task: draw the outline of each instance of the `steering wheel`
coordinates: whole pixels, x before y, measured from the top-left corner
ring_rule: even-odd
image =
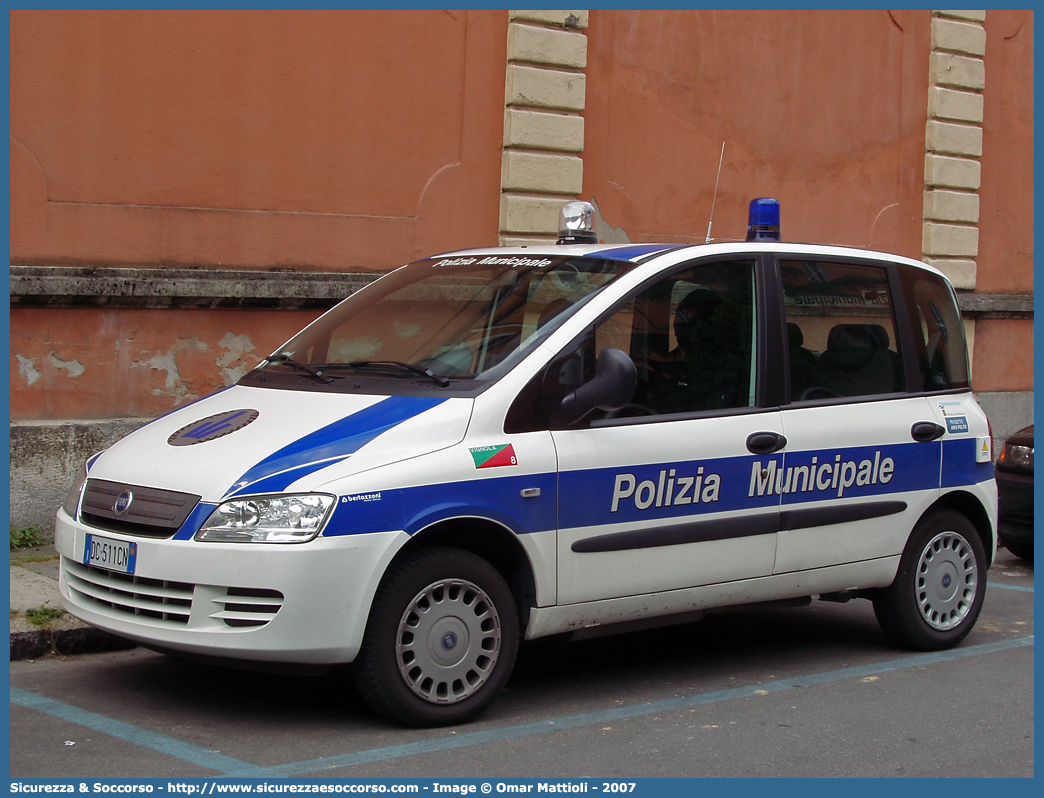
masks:
[[[629,403],[616,410],[606,411],[604,418],[611,419],[632,416],[649,416],[660,415],[660,412],[647,406],[633,403]]]
[[[829,398],[841,398],[841,394],[831,389],[820,386],[813,386],[804,390],[799,398],[800,401]]]

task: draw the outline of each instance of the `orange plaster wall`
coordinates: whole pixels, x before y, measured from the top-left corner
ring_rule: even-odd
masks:
[[[992,10],[986,12],[987,49],[985,59],[986,89],[984,95],[982,178],[980,190],[980,231],[976,290],[982,292],[1009,293],[1032,293],[1034,286],[1034,15],[1032,11]]]
[[[703,241],[706,234],[723,140],[726,148],[714,212],[713,236],[719,240],[745,238],[748,201],[761,195],[781,201],[783,240],[872,247],[920,258],[930,13],[926,11],[592,11],[590,16],[583,193],[596,201],[607,224],[624,230],[632,240]]]
[[[317,311],[102,309],[11,309],[10,410],[12,420],[55,418],[87,419],[121,417],[152,417],[232,383],[318,315]]]
[[[1034,355],[1033,319],[981,319],[976,322],[974,344],[973,373],[973,387],[979,392],[1002,391],[1032,391],[1034,387],[1033,359]]]
[[[334,270],[387,269],[433,251],[497,242],[507,19],[504,11],[61,11],[12,11],[11,18],[11,259],[16,264],[65,263],[208,266]]]

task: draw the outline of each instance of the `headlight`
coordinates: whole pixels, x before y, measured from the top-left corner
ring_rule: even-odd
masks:
[[[79,471],[70,489],[63,506],[64,511],[75,520],[77,517],[77,512],[81,496],[82,488],[87,478],[87,471],[86,462],[80,466]]]
[[[322,528],[335,501],[333,496],[317,494],[303,494],[244,498],[224,502],[213,512],[194,537],[197,541],[260,543],[296,543],[308,541],[315,537]]]
[[[1033,471],[1034,451],[1034,447],[1017,445],[1005,444],[1003,448],[999,461],[1002,466],[1013,469],[1019,469]]]

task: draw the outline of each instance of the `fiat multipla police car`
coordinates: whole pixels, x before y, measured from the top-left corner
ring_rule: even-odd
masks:
[[[755,199],[746,242],[699,244],[597,244],[586,202],[564,206],[559,245],[467,250],[434,256],[397,269],[347,298],[276,350],[236,384],[151,422],[87,461],[56,520],[63,600],[68,611],[95,626],[170,654],[273,668],[348,664],[367,702],[392,719],[419,726],[462,722],[487,707],[509,678],[521,639],[630,628],[640,623],[691,620],[710,608],[796,599],[869,599],[884,631],[898,645],[925,650],[953,647],[969,633],[980,611],[996,546],[997,499],[987,418],[972,396],[964,331],[953,289],[941,273],[922,263],[880,252],[780,242],[778,203]]]

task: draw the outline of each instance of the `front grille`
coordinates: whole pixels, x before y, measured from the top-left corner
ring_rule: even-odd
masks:
[[[197,495],[95,479],[88,479],[81,508],[81,519],[85,524],[100,529],[134,535],[153,537],[170,537],[179,529],[201,498]],[[116,504],[121,497],[130,497],[129,505],[124,512],[116,512]]]
[[[150,625],[184,627],[189,624],[195,598],[198,612],[191,628],[224,627],[249,629],[267,625],[282,608],[285,594],[272,589],[201,585],[136,576],[85,565],[63,556],[62,563],[68,586],[75,601],[109,617],[118,619],[133,615],[139,621]]]
[[[279,591],[267,589],[229,587],[224,597],[213,599],[223,609],[211,616],[222,619],[229,627],[255,627],[267,625],[281,607],[284,597]]]
[[[91,605],[100,612],[111,610],[114,617],[118,614],[127,614],[141,617],[163,625],[170,624],[182,626],[188,623],[191,610],[194,586],[188,583],[169,581],[135,576],[83,565],[67,558],[62,558],[69,588],[83,602]]]

